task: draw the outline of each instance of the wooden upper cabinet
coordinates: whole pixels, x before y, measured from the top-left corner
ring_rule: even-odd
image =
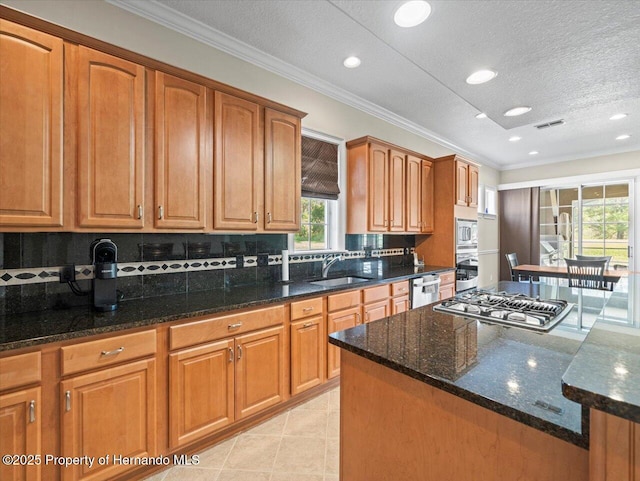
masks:
[[[431,162],[422,159],[421,164],[421,175],[420,179],[421,185],[420,193],[421,211],[421,233],[432,233],[434,230],[434,175]]]
[[[160,72],[156,72],[156,107],[155,112],[156,134],[155,169],[155,225],[160,228],[201,229],[205,227],[205,211],[206,191],[205,182],[207,158],[207,87]]]
[[[144,168],[144,99],[145,71],[143,67],[131,62],[87,48],[80,46],[78,52],[78,226],[83,227],[132,228],[143,228]]]
[[[369,215],[369,231],[376,232],[383,232],[388,231],[389,180],[389,151],[387,147],[371,143],[369,149],[368,189],[369,201],[368,211]]]
[[[406,187],[406,159],[404,153],[396,150],[390,150],[389,181],[389,231],[398,232],[405,231],[405,207],[406,201],[405,197]]]
[[[301,119],[266,107],[265,112],[265,144],[264,163],[265,167],[264,216],[264,229],[269,230],[298,232],[300,225],[301,171]]]
[[[62,159],[63,125],[62,121],[63,95],[63,40],[4,20],[0,21],[0,226],[30,226],[41,227],[62,226]]]
[[[470,164],[468,172],[468,183],[469,199],[468,203],[469,207],[478,207],[478,194],[479,174],[479,170],[477,166]]]
[[[459,161],[455,161],[456,175],[456,196],[455,203],[458,205],[467,206],[468,198],[468,173],[469,165],[465,162]]]
[[[411,155],[407,155],[406,182],[406,232],[421,232],[421,211],[423,207],[421,200],[421,179],[422,159]]]
[[[260,127],[260,108],[258,104],[216,91],[215,95],[214,138],[215,147],[214,166],[214,229],[220,229],[253,231],[258,230],[259,217],[262,210],[263,187],[263,166]]]

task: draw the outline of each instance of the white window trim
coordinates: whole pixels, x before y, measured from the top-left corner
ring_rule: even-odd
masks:
[[[346,141],[343,139],[302,127],[302,135],[308,137],[338,145],[338,184],[341,192],[337,202],[327,202],[327,224],[329,233],[328,242],[330,249],[320,250],[313,250],[295,251],[295,245],[294,234],[288,234],[288,248],[291,253],[302,254],[323,254],[341,252],[345,252],[346,214]]]

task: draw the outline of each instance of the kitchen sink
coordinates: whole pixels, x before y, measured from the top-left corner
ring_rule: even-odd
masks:
[[[309,281],[310,284],[316,285],[324,287],[332,287],[351,284],[373,280],[370,278],[354,276],[346,276],[344,277],[324,279]]]

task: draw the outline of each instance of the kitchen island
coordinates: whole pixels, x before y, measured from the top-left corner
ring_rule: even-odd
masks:
[[[435,311],[429,306],[331,335],[330,342],[342,348],[341,406],[341,480],[375,480],[569,480],[584,481],[590,479],[590,458],[589,400],[592,387],[585,383],[578,402],[563,396],[563,375],[571,377],[578,364],[582,371],[607,371],[607,366],[592,367],[585,348],[590,345],[589,329],[597,333],[602,325],[624,325],[630,329],[634,328],[629,308],[633,300],[624,290],[611,292],[572,289],[543,284],[501,283],[497,289],[550,299],[563,299],[575,304],[568,315],[550,332],[542,334]],[[638,372],[635,365],[627,363],[628,382],[616,383],[621,398],[634,389],[633,374]],[[628,359],[640,352],[640,342],[636,336],[625,344]],[[632,411],[619,400],[608,412],[619,416]],[[618,481],[634,478],[604,476],[592,479]],[[565,391],[579,391],[575,383],[568,389],[565,382]]]

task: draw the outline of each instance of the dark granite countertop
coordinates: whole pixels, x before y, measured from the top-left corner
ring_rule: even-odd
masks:
[[[115,312],[101,313],[87,307],[33,312],[19,315],[0,316],[0,352],[26,347],[155,324],[222,312],[309,297],[347,289],[362,288],[384,282],[408,279],[427,273],[444,271],[452,268],[436,266],[425,266],[420,268],[397,266],[389,267],[377,262],[363,262],[358,269],[352,270],[348,274],[371,278],[371,280],[353,285],[328,288],[311,284],[306,281],[249,286],[242,286],[230,289],[219,289],[194,293],[156,297],[121,302]]]
[[[549,299],[554,298],[564,299],[575,304],[565,319],[548,333],[539,333],[515,327],[509,327],[469,319],[432,310],[431,305],[330,335],[330,343],[516,420],[582,447],[588,447],[588,409],[562,395],[562,375],[585,355],[580,347],[592,326],[609,318],[608,312],[623,315],[619,308],[607,308],[613,300],[622,305],[628,316],[628,295],[624,292],[609,292],[566,288],[555,285],[502,282],[494,288],[511,292],[517,292]],[[467,353],[460,352],[460,343],[456,343],[456,333],[460,334],[462,329],[467,331]],[[594,367],[586,362],[583,367],[586,372]],[[639,336],[633,343],[637,352],[640,341]],[[473,359],[473,349],[477,349],[477,357]],[[634,395],[639,394],[635,385]],[[637,355],[634,362],[639,363]]]

